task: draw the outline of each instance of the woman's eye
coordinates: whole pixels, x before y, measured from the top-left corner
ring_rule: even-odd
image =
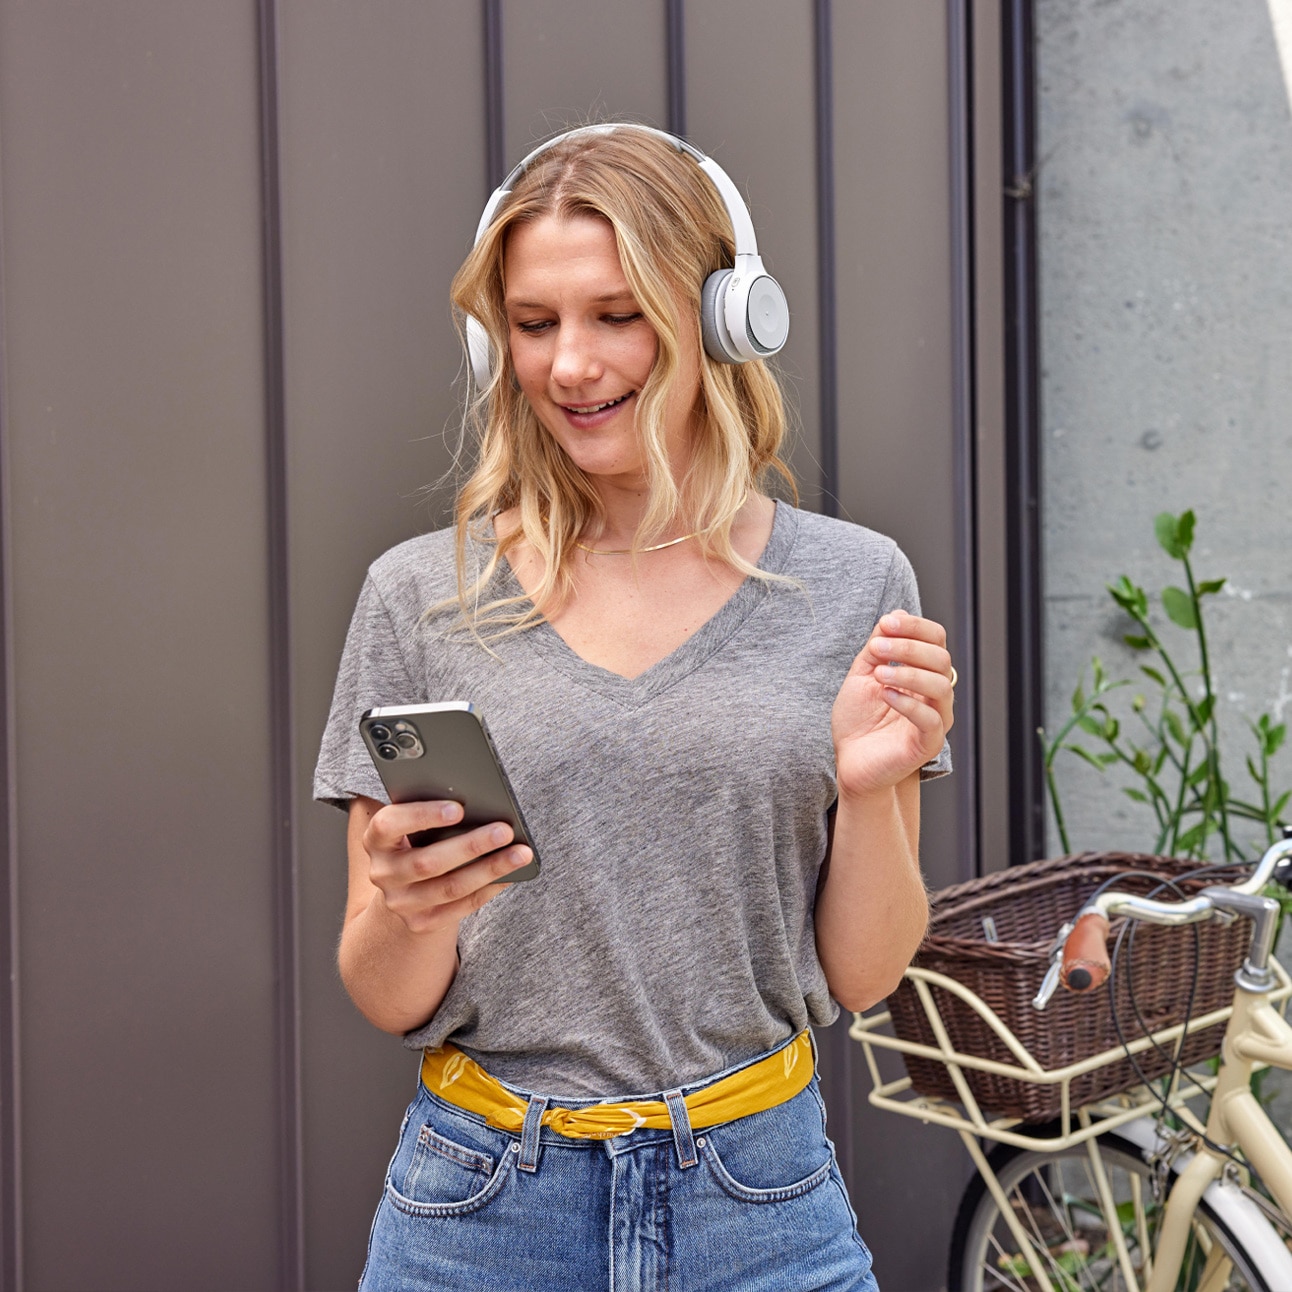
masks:
[[[524,334],[535,335],[539,334],[547,330],[551,325],[550,321],[546,320],[539,321],[519,322],[516,325],[517,329]]]
[[[633,323],[643,318],[643,315],[639,312],[636,313],[607,315],[605,320],[613,325],[625,325]]]

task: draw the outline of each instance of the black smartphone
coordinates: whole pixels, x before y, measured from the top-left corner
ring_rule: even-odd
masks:
[[[410,836],[410,843],[420,846],[466,832],[484,824],[501,821],[512,826],[516,842],[528,845],[534,853],[533,862],[495,882],[512,883],[537,878],[540,868],[539,855],[481,715],[469,702],[457,701],[423,705],[378,707],[365,712],[360,721],[360,732],[392,803],[438,800],[454,800],[463,806],[464,818],[455,825],[432,828]]]

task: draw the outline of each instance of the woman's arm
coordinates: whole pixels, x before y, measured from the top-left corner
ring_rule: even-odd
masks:
[[[938,754],[953,720],[951,666],[942,626],[902,611],[884,615],[842,685],[832,716],[839,793],[830,848],[818,893],[815,922],[818,954],[833,996],[847,1009],[867,1009],[892,991],[923,937],[927,919],[927,902],[919,867],[919,769]]]
[[[427,802],[384,807],[373,799],[357,798],[351,803],[348,832],[349,880],[346,914],[337,959],[343,981],[355,1005],[375,1026],[398,1035],[424,1025],[438,1008],[457,971],[457,934],[460,921],[504,890],[493,882],[533,859],[528,846],[505,847],[512,839],[511,827],[499,822],[418,849],[409,844],[407,835],[460,820],[462,811],[457,803]]]

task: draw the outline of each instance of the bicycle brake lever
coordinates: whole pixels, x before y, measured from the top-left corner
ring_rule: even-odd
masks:
[[[1050,964],[1035,997],[1031,1002],[1034,1009],[1041,1011],[1047,1007],[1060,982],[1063,953],[1067,938],[1075,926],[1070,922],[1066,922],[1061,928],[1050,951]]]
[[[1034,1009],[1041,1011],[1047,1007],[1059,984],[1061,971],[1061,958],[1052,961],[1044,977],[1036,995],[1031,1003]]]

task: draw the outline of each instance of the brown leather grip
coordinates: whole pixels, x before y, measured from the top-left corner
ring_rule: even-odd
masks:
[[[1064,949],[1061,972],[1061,981],[1068,990],[1078,993],[1091,991],[1101,986],[1107,979],[1111,967],[1106,944],[1109,933],[1109,924],[1105,917],[1096,912],[1091,912],[1079,917],[1072,932],[1068,937]]]

